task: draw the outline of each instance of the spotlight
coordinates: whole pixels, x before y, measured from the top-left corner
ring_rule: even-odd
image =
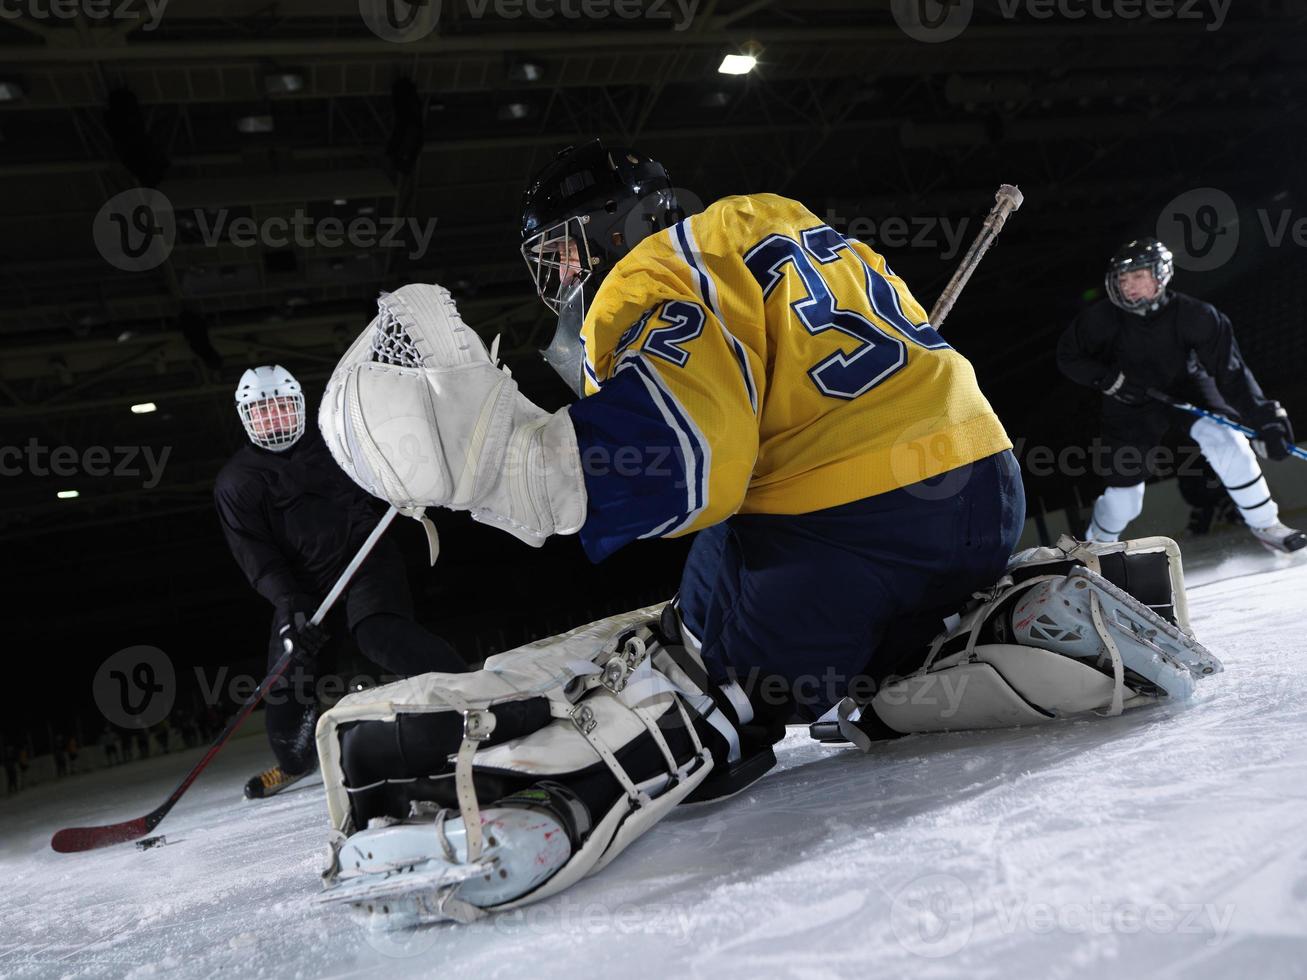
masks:
[[[506,104],[501,107],[498,112],[498,119],[501,121],[518,121],[528,118],[531,114],[531,107],[525,103],[516,102]]]
[[[508,80],[523,83],[532,83],[540,81],[545,73],[543,67],[540,63],[528,60],[512,62],[507,71]]]
[[[79,491],[75,490],[61,490],[56,493],[58,499],[66,500],[67,499],[74,499],[80,496]]]
[[[238,132],[245,134],[266,134],[274,131],[274,122],[271,115],[250,115],[237,118],[236,126]]]
[[[10,80],[0,81],[0,102],[18,101],[24,97],[26,93],[22,87],[18,82]]]
[[[298,72],[288,71],[289,72],[270,73],[264,76],[265,92],[270,95],[286,95],[298,93],[304,89],[304,76]]]
[[[758,52],[750,50],[744,53],[734,54],[727,54],[719,67],[719,72],[723,74],[739,76],[750,74],[758,65]]]
[[[157,405],[153,402],[146,402],[142,403],[134,404],[129,409],[134,414],[149,414],[157,411]]]

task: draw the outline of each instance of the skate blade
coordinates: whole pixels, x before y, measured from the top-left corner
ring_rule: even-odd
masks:
[[[451,865],[439,859],[388,870],[368,872],[354,877],[342,878],[316,898],[319,903],[336,905],[343,904],[358,906],[391,900],[397,901],[438,892],[470,880],[494,874],[494,861],[480,862],[468,865]]]

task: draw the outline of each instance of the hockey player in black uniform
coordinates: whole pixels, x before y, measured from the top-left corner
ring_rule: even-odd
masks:
[[[236,391],[236,405],[251,444],[242,447],[222,469],[215,484],[215,501],[227,543],[249,582],[274,608],[268,664],[280,658],[288,640],[298,653],[282,680],[271,688],[266,699],[267,732],[278,765],[251,779],[244,790],[248,798],[274,795],[315,769],[314,726],[316,722],[315,664],[328,635],[307,621],[379,519],[370,497],[341,471],[326,448],[316,426],[306,425],[305,399],[298,381],[281,366],[262,366],[245,372]],[[345,591],[345,616],[349,631],[363,653],[390,674],[406,677],[434,671],[461,672],[466,667],[448,643],[416,624],[402,561],[394,544],[382,539]]]
[[[1110,299],[1086,308],[1061,337],[1057,352],[1060,369],[1073,381],[1103,391],[1102,438],[1111,460],[1105,492],[1096,500],[1087,539],[1102,542],[1116,542],[1142,509],[1149,454],[1176,427],[1188,432],[1220,478],[1252,534],[1270,549],[1287,553],[1307,547],[1307,535],[1284,525],[1256,457],[1283,460],[1295,442],[1289,417],[1279,403],[1266,397],[1240,353],[1229,319],[1211,305],[1168,288],[1174,273],[1173,253],[1159,240],[1146,239],[1128,243],[1112,258],[1105,282]],[[1149,389],[1238,419],[1259,433],[1252,443],[1240,433],[1205,418],[1196,419],[1149,396]]]

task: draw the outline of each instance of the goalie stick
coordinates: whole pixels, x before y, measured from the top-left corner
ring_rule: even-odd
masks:
[[[1024,196],[1017,186],[1003,184],[996,194],[996,204],[987,217],[981,231],[971,246],[958,269],[943,291],[929,317],[929,323],[936,331],[940,330],[960,295],[988,251],[1004,227],[1009,216],[1020,208],[1024,201]]]
[[[160,806],[141,817],[115,824],[61,829],[51,839],[51,848],[60,853],[72,853],[90,850],[143,837],[157,826],[250,714],[269,689],[287,670],[294,653],[287,640],[287,649],[198,762]],[[311,622],[315,626],[320,624],[399,512],[392,506],[383,516],[313,615]]]

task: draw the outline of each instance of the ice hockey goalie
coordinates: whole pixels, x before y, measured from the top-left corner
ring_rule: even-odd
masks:
[[[773,705],[755,711],[756,685],[710,684],[692,637],[682,629],[674,601],[589,625],[491,658],[479,673],[431,674],[349,696],[323,717],[316,732],[333,833],[324,899],[351,905],[375,928],[392,929],[446,919],[465,921],[547,898],[604,867],[675,807],[731,795],[765,774],[776,763],[771,747],[785,731]],[[1016,555],[1003,578],[952,618],[902,675],[881,679],[867,701],[846,698],[811,728],[813,737],[873,751],[876,741],[910,733],[1039,725],[1070,716],[1107,715],[1191,696],[1195,681],[1220,671],[1221,663],[1196,641],[1188,620],[1179,549],[1165,537],[1109,544],[1081,544],[1066,537],[1055,546]]]

